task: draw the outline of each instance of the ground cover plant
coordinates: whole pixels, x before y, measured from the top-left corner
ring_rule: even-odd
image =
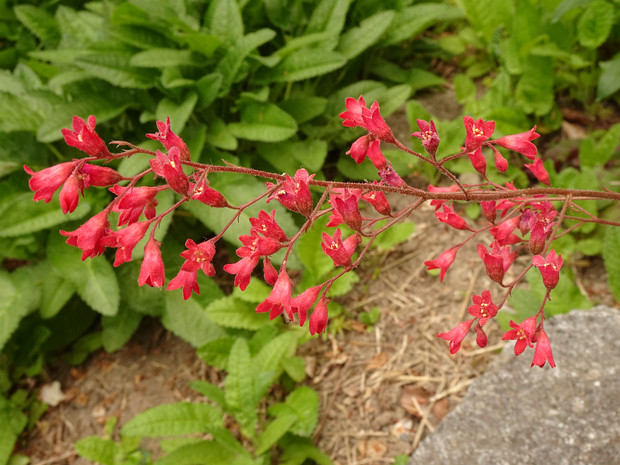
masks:
[[[498,314],[507,330],[511,319],[526,322],[507,337],[526,336],[518,350],[539,340],[536,362],[554,361],[544,339],[543,317],[563,310],[580,295],[560,261],[572,252],[606,256],[611,288],[617,293],[614,228],[597,228],[599,224],[615,221],[613,203],[596,197],[575,198],[574,189],[592,191],[612,184],[620,125],[585,138],[578,152],[578,165],[569,169],[567,159],[540,162],[528,144],[535,130],[510,137],[538,122],[538,131],[547,132],[558,126],[558,109],[553,105],[541,109],[530,104],[567,93],[596,109],[592,97],[597,75],[599,97],[613,96],[614,61],[600,45],[614,46],[614,26],[596,27],[598,46],[582,40],[587,31],[578,14],[607,2],[592,2],[567,10],[568,2],[554,2],[555,13],[529,39],[550,45],[536,35],[550,22],[578,32],[567,47],[582,46],[601,55],[587,55],[591,97],[573,94],[578,85],[559,77],[538,96],[523,82],[530,74],[501,62],[496,75],[464,62],[467,77],[454,78],[457,95],[469,113],[498,121],[494,140],[475,141],[490,131],[489,121],[465,120],[437,121],[437,135],[426,112],[413,100],[406,107],[411,121],[422,120],[412,145],[391,140],[382,120],[419,89],[444,82],[422,68],[432,58],[451,56],[455,41],[413,37],[431,23],[465,17],[475,23],[475,11],[467,1],[459,9],[447,3],[395,2],[372,8],[363,2],[250,2],[172,3],[162,10],[150,10],[138,1],[39,8],[19,5],[5,32],[15,45],[3,57],[14,71],[2,73],[3,106],[11,110],[2,116],[3,174],[0,233],[5,267],[1,283],[8,298],[3,305],[0,345],[4,346],[1,375],[5,420],[0,450],[7,458],[20,431],[31,427],[46,408],[26,389],[15,389],[11,382],[40,372],[47,355],[70,344],[66,359],[77,364],[100,346],[111,352],[125,344],[145,316],[159,316],[167,327],[193,344],[207,361],[226,370],[231,353],[257,371],[253,402],[240,405],[238,378],[227,378],[223,402],[218,389],[207,387],[202,392],[219,406],[202,411],[204,418],[224,412],[242,426],[251,455],[236,448],[240,460],[264,460],[277,442],[285,451],[291,437],[308,436],[315,408],[312,394],[289,394],[310,410],[292,413],[284,407],[256,418],[256,408],[271,384],[281,382],[291,390],[304,377],[303,361],[292,356],[305,334],[287,335],[278,322],[253,314],[254,309],[308,321],[313,333],[325,329],[328,300],[347,292],[358,278],[350,271],[389,227],[416,209],[391,211],[380,196],[393,191],[435,202],[439,221],[472,232],[472,239],[491,231],[498,247],[479,251],[489,276],[510,291],[514,284],[501,279],[516,252],[530,249],[544,271],[554,264],[564,276],[551,294],[555,276],[526,274],[532,290],[514,289],[516,315]],[[79,224],[99,210],[116,210],[114,220],[126,226],[84,252],[66,246],[56,230],[74,231],[72,243],[83,243]],[[455,351],[470,326],[484,345],[484,323],[509,296],[492,299],[484,291],[473,300],[472,319],[443,334]],[[531,165],[530,176],[569,190],[513,191],[492,169],[487,171],[483,148],[516,187],[529,183],[518,158],[507,164],[496,150],[501,140],[506,148],[520,148]],[[245,291],[226,296],[207,278],[216,270],[209,264],[214,244],[241,259],[227,265]],[[115,462],[143,460],[135,441],[119,447],[110,440],[89,439],[79,449],[85,456],[101,449]],[[422,170],[434,184],[453,182],[455,191],[422,193],[400,183],[413,170]],[[257,256],[280,249],[265,266],[272,290],[249,275]],[[495,220],[477,195],[501,185],[503,198]],[[57,141],[75,113],[83,116],[64,132],[66,141],[95,158],[78,160],[79,151],[68,153]],[[428,263],[444,274],[463,242]],[[105,140],[127,139],[125,154],[95,138],[95,112]],[[22,165],[26,164],[38,198],[55,202],[47,209],[32,203]],[[78,191],[107,183],[115,184],[113,205],[104,189],[79,201]],[[118,249],[113,265],[103,258],[80,261],[80,256],[101,253],[104,246]],[[279,341],[271,362],[253,363],[265,355],[261,346],[273,337]],[[469,221],[451,209],[448,199],[470,201]],[[363,129],[343,131],[337,117],[347,96],[350,115],[343,121]],[[403,68],[402,40],[423,56]],[[347,156],[335,161],[329,152],[358,136]],[[363,187],[343,181],[336,171],[354,179],[381,179],[381,184]],[[137,284],[176,286],[182,289],[162,300],[160,292]],[[458,178],[474,168],[481,178],[479,185],[466,187]],[[479,46],[491,59],[507,57],[489,41]],[[127,183],[145,196],[129,210]],[[515,25],[501,36],[501,49],[513,47]],[[456,37],[461,43],[479,44],[465,27]],[[505,232],[519,215],[520,242]],[[293,280],[305,297],[286,301]],[[325,236],[319,225],[340,223],[339,232]],[[410,233],[406,225],[384,243],[385,247]],[[293,460],[321,455],[310,445]],[[161,255],[169,276],[161,271],[156,243],[166,243]],[[363,92],[369,103],[377,98],[382,108],[363,105],[358,96]],[[200,289],[202,294],[181,304],[180,296]],[[551,61],[553,69],[567,65],[557,53]],[[482,99],[474,98],[479,83],[489,88]],[[532,195],[558,195],[550,205]],[[303,199],[298,198],[297,184],[310,186]],[[136,430],[135,435],[158,436],[161,431]],[[315,292],[319,310],[307,316]],[[531,324],[533,307],[540,308],[537,326]],[[256,174],[271,178],[270,192]],[[88,332],[102,315],[100,332]],[[192,445],[197,451],[214,449],[214,445]],[[187,424],[165,434],[189,432]],[[329,302],[330,317],[337,311],[337,302]],[[55,171],[43,171],[54,162],[62,163]],[[326,172],[342,184],[326,183]],[[153,266],[141,272],[140,258]],[[554,238],[558,253],[547,253]],[[57,199],[51,190],[55,184],[62,193]],[[569,65],[582,69],[574,56]],[[491,221],[482,227],[476,216]],[[212,432],[221,427],[205,421]],[[144,131],[154,140],[143,143]],[[93,147],[83,145],[90,134]],[[136,222],[144,207],[145,220]]]

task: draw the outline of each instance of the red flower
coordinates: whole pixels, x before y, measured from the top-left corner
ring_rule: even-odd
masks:
[[[113,185],[124,179],[122,175],[115,170],[108,167],[84,163],[81,168],[80,171],[84,179],[84,184],[86,188],[93,186],[105,187]]]
[[[359,99],[357,100],[351,97],[346,98],[345,104],[347,111],[341,113],[339,116],[343,121],[343,126],[350,127],[354,127],[359,126],[364,127],[364,121],[362,116],[363,112],[368,112],[364,98],[360,95]]]
[[[524,164],[525,167],[529,169],[540,182],[547,185],[547,186],[551,186],[549,176],[540,158],[535,158],[532,164]]]
[[[447,187],[436,187],[429,184],[428,191],[432,193],[443,193],[456,192],[461,189],[455,184]],[[435,210],[438,210],[447,200],[433,199],[435,200],[431,200],[430,205],[435,207]]]
[[[187,271],[180,269],[176,277],[171,280],[166,290],[172,290],[177,289],[182,287],[182,291],[184,300],[188,300],[191,296],[193,291],[194,292],[199,295],[200,293],[199,285],[197,283],[197,271]]]
[[[474,119],[470,116],[466,116],[463,118],[466,131],[465,147],[469,151],[473,151],[478,148],[491,137],[495,128],[495,123],[492,121],[483,121],[481,118],[474,122]]]
[[[243,291],[246,289],[249,284],[251,278],[251,274],[259,261],[259,255],[243,257],[240,261],[232,264],[227,264],[222,268],[228,273],[236,275],[234,285],[238,287]]]
[[[274,192],[267,201],[268,202],[273,199],[277,199],[284,207],[292,211],[298,212],[307,217],[311,214],[313,206],[313,202],[309,187],[309,182],[314,176],[314,174],[309,176],[305,169],[298,170],[293,178],[287,175],[285,180],[282,184],[281,188]],[[267,181],[266,186],[272,189],[275,185]]]
[[[105,250],[105,246],[101,241],[104,236],[109,225],[107,220],[108,210],[104,210],[94,216],[76,230],[71,232],[60,230],[61,234],[68,237],[66,241],[67,244],[77,247],[83,251],[81,259],[84,260],[89,257],[100,256]]]
[[[354,231],[360,231],[362,224],[362,217],[360,213],[358,203],[360,195],[360,192],[351,193],[348,189],[345,189],[342,195],[333,195],[330,201],[334,208],[335,212],[337,212],[342,219],[342,221]]]
[[[292,321],[294,317],[291,308],[291,297],[292,283],[285,269],[282,268],[270,294],[265,300],[257,306],[256,311],[259,313],[270,312],[269,318],[272,320],[281,314],[284,310]]]
[[[349,127],[363,127],[375,137],[385,142],[392,143],[395,141],[394,137],[389,127],[380,114],[380,110],[379,105],[376,101],[371,105],[370,109],[366,108],[366,103],[361,95],[358,100],[349,97],[345,101],[345,105],[347,110],[339,115],[343,120],[343,125]]]
[[[154,187],[145,186],[128,188],[117,185],[113,185],[109,190],[118,196],[122,196],[118,202],[113,206],[112,211],[116,212],[120,212],[118,225],[131,224],[137,222],[143,212],[147,219],[153,219],[156,215],[156,207],[159,203],[155,198],[160,189]]]
[[[556,255],[555,249],[550,251],[545,259],[540,255],[536,255],[531,259],[534,266],[538,267],[543,279],[543,283],[547,289],[551,290],[556,287],[559,280],[559,273],[563,263],[562,255]]]
[[[286,242],[288,238],[286,234],[276,221],[275,218],[275,210],[271,211],[271,216],[264,211],[260,210],[257,218],[250,218],[250,222],[252,226],[257,232],[280,242]]]
[[[514,234],[513,233],[514,229],[519,225],[520,221],[520,215],[503,221],[500,225],[492,227],[489,231],[490,233],[498,243],[500,246],[504,246],[518,243],[522,241],[522,239]]]
[[[60,129],[63,135],[67,144],[71,146],[75,147],[91,156],[98,158],[108,158],[112,156],[103,140],[95,133],[96,119],[94,115],[89,115],[87,122],[75,115],[72,122],[73,131],[69,129]]]
[[[478,346],[482,348],[486,347],[488,340],[486,334],[483,329],[479,321],[474,327],[474,331],[476,332],[476,342]]]
[[[350,155],[357,164],[361,164],[364,160],[369,150],[370,144],[380,144],[380,141],[375,139],[372,135],[368,134],[358,138],[351,146],[350,150],[345,153]]]
[[[388,162],[386,168],[379,171],[378,174],[381,179],[388,185],[394,187],[406,187],[407,185],[403,180],[394,170],[390,162]]]
[[[173,147],[177,147],[179,149],[181,161],[190,161],[190,153],[188,147],[180,137],[171,131],[170,126],[170,120],[167,116],[166,122],[158,121],[156,122],[159,132],[152,134],[146,134],[147,137],[161,142],[168,151]]]
[[[550,344],[548,337],[545,331],[541,328],[535,335],[535,352],[533,360],[531,366],[537,365],[542,368],[547,360],[552,368],[556,366],[554,361]]]
[[[438,220],[456,229],[463,230],[471,230],[463,218],[458,215],[453,209],[452,205],[443,205],[443,212],[436,210],[435,215]]]
[[[472,299],[474,304],[468,308],[468,312],[473,316],[479,319],[479,325],[482,326],[490,319],[496,316],[498,311],[497,306],[493,303],[489,289],[484,291],[483,291],[481,296],[474,295]]]
[[[265,257],[263,260],[264,278],[267,283],[272,286],[277,282],[278,274],[269,258]]]
[[[162,260],[160,248],[160,242],[151,237],[150,237],[144,249],[145,253],[140,272],[138,282],[141,287],[146,284],[152,287],[160,287],[164,286],[165,276],[164,264]]]
[[[412,136],[420,139],[426,151],[433,157],[435,156],[440,140],[435,127],[434,123],[431,119],[429,123],[423,120],[417,119],[417,124],[420,130],[413,133]]]
[[[446,340],[450,341],[449,348],[451,354],[454,354],[460,349],[462,341],[469,331],[474,320],[474,319],[466,321],[460,323],[454,328],[447,333],[443,333],[437,334],[437,336]]]
[[[508,167],[508,162],[499,151],[493,146],[490,147],[492,148],[494,155],[494,161],[495,165],[499,172],[503,172],[502,173],[506,171]]]
[[[180,159],[180,151],[178,147],[174,146],[169,151],[167,155],[164,154],[158,150],[156,152],[156,158],[150,160],[151,169],[159,176],[164,177],[171,188],[176,192],[182,195],[187,195],[189,188],[189,182],[187,176],[183,171]]]
[[[31,170],[28,166],[24,165],[24,169],[26,173],[32,176],[29,182],[29,187],[35,193],[33,201],[44,200],[46,204],[50,202],[56,190],[62,186],[74,170],[77,162],[73,161],[59,164],[42,170],[37,172]]]
[[[474,169],[479,172],[482,176],[486,176],[486,161],[484,156],[480,147],[473,151],[468,153],[471,162]]]
[[[296,313],[298,314],[299,322],[300,326],[303,326],[306,320],[307,312],[312,306],[316,300],[323,286],[315,286],[308,289],[291,300],[291,309],[294,314]]]
[[[533,339],[536,326],[536,315],[525,320],[520,325],[511,320],[509,324],[513,329],[506,332],[502,338],[502,340],[516,340],[514,351],[515,355],[519,355],[524,351],[527,346],[532,347],[532,339]]]
[[[391,208],[384,193],[380,191],[372,191],[362,195],[361,198],[372,205],[375,210],[379,213],[386,216],[391,216]]]
[[[494,241],[491,245],[491,252],[488,252],[486,248],[483,244],[478,244],[478,253],[484,263],[488,276],[494,281],[502,285],[504,274],[510,267],[516,258],[518,254],[515,252],[511,254],[509,246],[501,247],[497,241]]]
[[[327,299],[323,297],[317,303],[310,318],[309,325],[309,330],[311,335],[317,334],[321,333],[325,331],[328,319]]]
[[[351,268],[352,264],[351,257],[353,252],[350,252],[345,246],[342,241],[342,231],[338,228],[332,237],[325,232],[322,233],[322,242],[321,244],[323,252],[333,260],[335,266],[342,266],[346,268]]]
[[[368,157],[371,161],[377,170],[385,170],[387,167],[387,161],[384,155],[380,149],[380,141],[375,139],[369,146],[367,153]]]
[[[259,236],[255,229],[250,230],[251,235],[243,235],[239,237],[240,241],[245,245],[236,250],[236,254],[240,257],[261,256],[268,256],[278,251],[282,246],[280,242],[270,237]]]
[[[497,215],[496,201],[480,201],[480,205],[482,209],[483,215],[490,223],[494,223]]]
[[[61,190],[59,197],[60,205],[63,212],[65,214],[73,212],[77,207],[79,199],[79,193],[83,194],[84,186],[82,179],[78,172],[74,171],[69,177]]]
[[[537,126],[535,126],[530,130],[523,133],[513,135],[505,136],[492,142],[508,149],[515,151],[524,155],[528,158],[532,160],[537,156],[537,149],[535,145],[529,142],[541,136],[535,132]]]
[[[185,243],[186,250],[181,253],[180,256],[186,259],[181,268],[183,271],[190,272],[196,272],[200,269],[208,276],[212,277],[215,273],[215,269],[211,263],[216,251],[215,247],[212,241],[204,241],[198,244],[197,244],[191,239],[187,239]]]
[[[223,195],[219,192],[215,190],[208,186],[204,179],[198,186],[190,183],[190,189],[193,193],[191,196],[192,199],[197,200],[209,206],[217,208],[224,208],[229,206],[229,204]]]
[[[427,270],[440,269],[440,281],[443,281],[445,275],[447,271],[453,262],[455,258],[458,251],[459,247],[454,247],[447,250],[440,255],[437,259],[423,262],[427,266]]]
[[[123,229],[118,231],[110,232],[107,236],[103,238],[101,242],[105,245],[109,247],[117,248],[114,264],[112,264],[116,267],[126,262],[131,261],[133,250],[137,244],[145,235],[151,223],[147,221],[134,223]]]

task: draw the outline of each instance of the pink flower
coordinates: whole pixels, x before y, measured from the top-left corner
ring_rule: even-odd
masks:
[[[153,287],[160,287],[164,286],[165,276],[164,264],[162,260],[160,248],[160,242],[151,237],[150,237],[144,249],[145,253],[140,272],[138,282],[140,286],[146,285]]]
[[[252,272],[259,262],[259,255],[243,257],[240,261],[232,264],[227,264],[222,268],[228,273],[236,275],[234,285],[238,287],[243,291],[246,289],[250,281]]]
[[[186,161],[190,161],[190,153],[188,147],[180,137],[171,131],[170,126],[170,120],[167,116],[166,122],[158,121],[156,123],[159,132],[152,134],[146,134],[147,137],[161,142],[168,151],[172,148],[176,146],[179,150],[181,160]]]
[[[435,214],[438,220],[456,229],[463,230],[471,230],[463,218],[458,215],[453,209],[452,205],[447,205],[443,204],[443,213],[436,209]]]
[[[486,334],[483,329],[479,321],[474,327],[474,331],[476,332],[476,342],[478,346],[482,348],[486,347],[488,339]]]
[[[239,237],[240,241],[245,245],[236,250],[236,254],[240,257],[261,256],[268,256],[278,251],[282,246],[280,242],[270,237],[259,236],[255,229],[251,229],[251,235],[243,235]]]
[[[447,250],[440,255],[437,259],[423,262],[427,266],[427,270],[440,269],[440,281],[444,281],[443,280],[447,271],[453,262],[455,258],[458,251],[459,247],[454,247]]]
[[[501,247],[497,241],[494,241],[491,245],[491,252],[487,251],[486,247],[482,244],[478,244],[478,253],[484,263],[488,276],[494,281],[502,285],[504,274],[510,267],[518,255],[516,252],[511,253],[509,246]]]
[[[394,187],[406,187],[407,185],[403,180],[394,170],[391,163],[387,161],[387,165],[385,169],[379,170],[378,174],[382,181],[388,185]]]
[[[536,327],[536,315],[523,321],[520,325],[511,320],[509,324],[513,329],[506,332],[502,338],[502,340],[516,340],[514,351],[515,355],[521,355],[527,346],[532,347],[532,339],[533,339]]]
[[[468,312],[473,316],[479,319],[479,325],[482,326],[490,319],[496,316],[498,311],[497,306],[493,303],[489,289],[484,291],[483,291],[481,296],[474,295],[472,299],[474,304],[468,308]]]
[[[482,176],[486,176],[486,161],[484,156],[480,147],[479,147],[473,151],[468,153],[471,162],[474,169],[479,172]]]
[[[255,230],[266,237],[269,237],[280,242],[286,242],[288,238],[286,234],[276,221],[275,218],[275,210],[271,211],[271,216],[264,211],[260,210],[257,218],[250,218],[250,223]]]
[[[358,126],[364,128],[374,136],[384,142],[393,143],[395,139],[391,131],[380,114],[380,108],[376,101],[371,105],[370,109],[366,108],[366,103],[361,95],[358,100],[349,97],[345,101],[345,105],[348,110],[338,115],[343,121],[343,125],[349,127],[354,127]]]
[[[313,207],[313,202],[309,186],[309,182],[314,176],[314,174],[309,176],[305,169],[298,170],[293,178],[287,175],[281,187],[272,194],[267,201],[268,202],[273,199],[277,199],[284,207],[292,211],[300,213],[307,217],[311,214]],[[275,185],[267,181],[266,186],[272,189]]]
[[[482,209],[483,215],[490,223],[494,223],[497,215],[496,201],[480,201],[480,205]]]
[[[317,303],[310,318],[309,325],[309,330],[311,335],[317,334],[321,333],[325,331],[328,319],[327,299],[323,297]]]
[[[299,321],[299,325],[303,326],[306,320],[306,316],[308,311],[312,306],[316,300],[323,286],[315,286],[308,289],[291,300],[291,306],[292,312],[298,314]]]
[[[335,266],[342,266],[346,268],[352,268],[352,263],[351,259],[352,253],[347,249],[342,241],[342,231],[338,228],[334,233],[333,237],[324,232],[322,234],[322,242],[321,244],[323,252],[333,260]]]
[[[429,184],[428,191],[432,193],[443,193],[456,192],[461,189],[455,184],[447,187],[436,187]],[[445,200],[435,199],[430,202],[431,206],[435,207],[435,210],[437,210],[447,201]]]
[[[256,311],[258,313],[270,312],[269,318],[272,320],[281,314],[284,310],[292,321],[294,317],[291,308],[291,297],[292,283],[285,269],[282,268],[270,294],[265,300],[257,306]]]
[[[230,205],[222,194],[208,186],[204,179],[202,180],[198,186],[190,182],[190,184],[191,198],[199,201],[209,206],[217,208],[224,208]]]
[[[541,136],[535,132],[536,127],[535,125],[532,129],[526,132],[518,134],[505,136],[492,142],[508,149],[515,151],[524,155],[528,158],[532,160],[537,156],[537,149],[535,145],[529,142]]]
[[[197,271],[187,271],[180,269],[176,277],[171,280],[166,290],[174,290],[182,287],[182,291],[184,300],[188,300],[191,296],[193,291],[194,292],[199,295],[200,293],[199,285],[197,283]]]
[[[519,215],[503,221],[497,226],[492,227],[489,231],[490,233],[498,243],[500,246],[504,246],[518,243],[522,241],[522,239],[514,234],[513,232],[520,222],[520,215]]]
[[[119,182],[124,179],[122,175],[115,170],[108,167],[84,163],[81,168],[80,171],[84,178],[84,184],[86,188],[93,186],[105,187],[106,186],[111,186]]]
[[[551,290],[556,287],[559,280],[559,273],[563,263],[562,255],[556,255],[555,250],[550,250],[545,259],[540,255],[536,255],[531,259],[534,266],[538,267],[543,279],[543,283],[547,289]]]
[[[546,241],[549,237],[551,235],[554,223],[548,222],[544,216],[539,219],[538,215],[531,217],[529,222],[530,226],[530,237],[528,245],[531,253],[535,255],[540,254],[544,249]]]
[[[533,360],[531,366],[537,365],[542,368],[547,360],[552,368],[556,366],[554,361],[550,344],[548,337],[546,333],[542,327],[535,335],[535,352]]]
[[[488,140],[494,132],[495,124],[493,121],[483,121],[481,118],[474,122],[474,119],[470,116],[466,116],[463,118],[466,131],[465,147],[469,151],[473,151],[482,146],[482,144]]]
[[[343,121],[343,126],[350,127],[354,127],[359,126],[364,127],[364,121],[362,115],[364,111],[368,112],[364,98],[360,95],[359,99],[357,100],[351,97],[346,98],[345,104],[347,111],[341,113],[339,116]]]
[[[96,121],[95,115],[89,115],[87,122],[75,115],[72,122],[73,131],[68,129],[60,129],[63,135],[66,143],[70,146],[75,147],[91,156],[98,158],[108,158],[112,156],[103,140],[98,135],[95,131]]]
[[[454,328],[447,333],[443,333],[437,334],[437,336],[446,340],[450,341],[449,348],[451,354],[454,354],[460,349],[462,341],[469,331],[474,320],[474,319],[466,321],[460,323]]]
[[[387,161],[384,155],[380,149],[380,140],[374,140],[369,146],[367,153],[368,157],[371,161],[377,170],[385,170],[387,167]]]
[[[349,151],[346,152],[346,154],[350,155],[357,164],[361,164],[364,160],[369,150],[370,145],[375,143],[379,146],[380,141],[375,139],[372,135],[366,133],[366,135],[359,137],[352,145]]]
[[[105,250],[105,246],[101,242],[109,225],[107,220],[108,214],[108,210],[104,210],[94,216],[76,230],[71,232],[60,230],[61,234],[68,237],[66,241],[67,244],[77,247],[83,251],[81,259],[84,260],[89,257],[100,256]]]
[[[73,212],[77,207],[79,199],[79,194],[83,193],[84,185],[78,172],[74,171],[69,177],[61,190],[59,197],[60,205],[63,212],[65,214]]]
[[[434,123],[431,119],[429,123],[423,120],[417,119],[417,124],[420,130],[413,133],[412,136],[420,139],[426,151],[433,157],[435,156],[440,140],[435,127]]]
[[[551,186],[550,181],[549,175],[544,166],[542,161],[538,158],[534,158],[534,159],[532,164],[524,164],[525,167],[529,169],[540,182],[547,185],[547,186]]]
[[[176,192],[182,195],[187,195],[189,188],[189,182],[187,176],[183,171],[180,159],[180,151],[178,147],[174,146],[169,151],[167,155],[158,150],[156,152],[156,158],[150,160],[151,167],[157,175],[165,178],[169,186]]]
[[[186,250],[179,255],[186,260],[185,261],[181,268],[183,271],[190,272],[196,272],[200,269],[208,276],[212,277],[215,273],[215,269],[211,263],[216,251],[215,247],[212,241],[204,241],[198,244],[197,244],[191,239],[187,239],[185,243]]]
[[[42,200],[46,203],[50,202],[56,190],[62,186],[74,170],[77,162],[66,162],[42,170],[37,172],[33,171],[28,166],[24,165],[24,169],[26,173],[32,176],[29,182],[30,189],[35,192],[34,201]]]

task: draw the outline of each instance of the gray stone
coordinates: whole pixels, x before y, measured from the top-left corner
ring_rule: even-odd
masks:
[[[517,358],[513,353],[513,345],[508,345],[485,373],[473,382],[461,403],[443,420],[434,433],[425,439],[414,453],[408,465],[515,465],[607,465],[620,464],[620,310],[608,307],[600,306],[586,311],[576,311],[555,317],[545,322],[545,328],[551,342],[556,368],[530,366],[533,355],[531,348]]]

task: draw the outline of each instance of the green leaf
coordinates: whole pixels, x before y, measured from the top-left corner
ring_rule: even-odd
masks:
[[[386,10],[375,14],[363,20],[358,27],[347,30],[340,38],[337,51],[341,53],[345,58],[349,60],[355,57],[371,46],[374,45],[391,24],[394,17],[394,11],[390,10]]]
[[[318,419],[318,415],[319,397],[317,392],[305,386],[301,386],[288,395],[284,403],[272,405],[269,409],[269,413],[278,416],[294,413],[298,419],[290,429],[293,434],[305,437],[310,437],[316,426]]]
[[[235,298],[227,297],[217,300],[207,306],[206,312],[210,320],[224,327],[237,328],[255,330],[268,323],[268,318],[264,315],[257,314],[255,311],[255,305]]]
[[[51,318],[56,315],[75,293],[76,289],[75,285],[59,274],[49,262],[42,262],[47,272],[42,287],[42,293],[40,307],[39,311],[42,318]]]
[[[206,381],[200,380],[190,382],[190,387],[210,400],[214,402],[221,408],[224,410],[227,407],[225,399],[225,395],[224,390]]]
[[[305,34],[321,32],[328,32],[334,37],[330,40],[326,40],[323,44],[323,49],[330,50],[337,45],[338,38],[344,26],[347,13],[351,0],[321,0],[313,12],[306,27]]]
[[[530,56],[524,66],[523,74],[518,83],[515,92],[517,101],[521,109],[527,113],[533,113],[537,115],[546,115],[551,109],[554,102],[553,84],[554,80],[552,66],[552,59],[545,57]]]
[[[326,274],[333,269],[333,261],[327,256],[323,252],[320,246],[322,239],[322,235],[327,219],[324,217],[315,222],[311,228],[306,233],[301,236],[297,242],[297,252],[306,272],[312,276],[312,280],[318,281]]]
[[[41,7],[37,7],[30,5],[22,4],[14,7],[14,12],[19,21],[38,38],[45,42],[55,43],[59,41],[61,36],[59,25],[53,16]]]
[[[415,224],[411,222],[402,222],[394,225],[379,235],[374,243],[380,250],[385,251],[392,249],[396,245],[408,240],[415,230]]]
[[[358,274],[354,272],[349,272],[339,278],[335,281],[330,289],[329,295],[333,297],[342,296],[348,293],[352,289],[354,284],[360,281],[360,279]],[[334,274],[339,271],[340,270],[335,270]]]
[[[223,42],[230,45],[234,43],[244,35],[244,29],[243,20],[237,0],[213,0],[210,4],[206,14],[204,23],[208,26],[210,33],[216,36]]]
[[[0,395],[0,463],[4,464],[8,463],[19,435],[26,426],[28,421],[27,416],[9,400]]]
[[[267,298],[273,288],[263,281],[256,279],[252,279],[245,290],[242,290],[237,287],[233,288],[232,297],[252,304],[258,304],[262,302]]]
[[[268,451],[290,428],[296,421],[297,419],[296,415],[292,414],[280,416],[267,425],[267,427],[259,437],[256,453],[260,455]]]
[[[165,294],[165,308],[162,317],[162,322],[165,327],[195,347],[199,347],[210,341],[218,338],[224,336],[223,330],[216,324],[212,320],[207,310],[200,306],[195,299],[183,300],[179,292],[169,292]]]
[[[474,99],[476,95],[476,86],[472,79],[464,74],[458,74],[454,77],[453,82],[457,99],[459,103],[465,103],[466,101]]]
[[[588,5],[583,15],[581,15],[577,24],[577,34],[579,41],[584,47],[591,48],[595,48],[603,44],[609,35],[614,22],[616,12],[614,6],[607,1],[598,0]]]
[[[388,45],[400,43],[417,35],[433,24],[440,21],[447,21],[460,18],[464,15],[458,8],[444,3],[424,3],[405,8],[396,15],[385,36],[384,43]]]
[[[227,450],[222,449],[220,445],[214,441],[201,441],[196,443],[190,444],[180,447],[164,457],[156,461],[154,465],[228,465],[233,457],[229,456]],[[235,3],[234,0],[230,3]]]
[[[135,260],[125,264],[117,269],[117,274],[122,303],[134,311],[151,316],[160,316],[163,312],[165,304],[163,297],[163,292],[161,289],[148,286],[139,286],[137,276],[138,278],[141,266],[139,260]]]
[[[141,314],[128,307],[123,306],[114,317],[106,316],[102,317],[102,323],[103,329],[101,334],[103,347],[109,353],[118,350],[125,345],[138,327],[142,318]]]
[[[327,155],[328,146],[326,141],[320,140],[312,139],[301,141],[286,141],[275,144],[263,144],[258,147],[258,151],[261,157],[268,161],[280,172],[294,173],[301,165],[311,172],[318,172],[322,167]]]
[[[300,98],[293,98],[277,103],[280,107],[294,118],[299,123],[303,123],[323,114],[327,103],[327,99],[320,97],[302,97]]]
[[[132,56],[129,62],[130,66],[150,68],[163,68],[181,66],[200,66],[199,56],[197,56],[190,50],[183,50],[168,48],[153,48],[136,53]]]
[[[248,346],[245,339],[239,338],[235,342],[230,352],[226,382],[225,396],[226,402],[234,412],[235,417],[242,427],[242,431],[250,437],[255,436],[257,417],[256,412],[256,404],[259,399],[254,399],[254,377],[255,371],[251,360]]]
[[[217,408],[207,404],[187,403],[175,403],[155,407],[138,414],[123,426],[121,433],[124,436],[156,437],[208,432],[210,428],[215,428],[223,426],[222,414]]]
[[[21,319],[26,313],[25,308],[14,308],[14,304],[18,297],[18,292],[13,283],[9,273],[0,269],[0,295],[2,295],[2,299],[0,299],[0,349],[4,346],[6,342],[18,326]]]
[[[100,52],[78,57],[73,63],[82,69],[92,77],[102,79],[116,86],[124,88],[131,88],[146,89],[154,86],[158,76],[153,70],[147,69],[140,69],[132,67],[130,63],[131,58],[131,54],[127,53]]]
[[[156,110],[156,116],[159,121],[166,121],[166,117],[170,117],[171,129],[178,134],[183,130],[187,121],[191,115],[198,100],[198,95],[194,92],[190,92],[181,103],[167,98],[162,99],[159,103]]]
[[[297,340],[291,331],[287,331],[276,337],[263,346],[254,358],[255,368],[257,372],[273,372],[275,378],[281,371],[281,361],[285,358],[293,355],[297,344]]]
[[[236,339],[232,337],[222,337],[208,342],[202,346],[197,351],[197,355],[201,358],[208,364],[217,368],[225,370],[227,368],[229,353]]]
[[[218,73],[212,73],[205,75],[196,81],[195,85],[198,96],[198,108],[203,109],[207,108],[216,98],[222,82],[222,75]]]
[[[78,454],[87,459],[105,465],[116,465],[123,455],[123,452],[120,446],[110,439],[105,439],[95,436],[90,436],[78,440],[75,444],[75,449]]]
[[[96,257],[81,261],[81,251],[75,247],[65,244],[61,235],[51,235],[47,250],[49,260],[59,273],[76,286],[78,294],[92,309],[104,315],[113,316],[117,313],[119,307],[120,293],[117,279],[112,266],[104,257]]]
[[[579,151],[579,162],[581,167],[589,167],[602,166],[610,160],[616,152],[620,138],[620,124],[616,124],[606,131],[596,145],[591,135],[582,141]]]
[[[260,82],[266,83],[275,82],[292,82],[305,80],[331,72],[344,66],[347,60],[342,54],[336,52],[319,49],[302,49],[292,54],[287,56],[277,65],[270,69],[265,69],[264,73],[257,74],[256,79]]]
[[[592,3],[592,2],[596,0],[563,0],[556,8],[552,18],[552,22],[556,22],[560,20],[564,15],[566,13],[571,10],[575,8]]]
[[[12,237],[23,236],[27,234],[51,228],[54,226],[73,220],[78,220],[84,217],[91,209],[91,205],[87,202],[83,201],[79,203],[75,211],[69,215],[65,215],[60,208],[58,202],[54,201],[51,206],[33,202],[32,197],[32,193],[28,192],[17,196],[13,199],[12,208],[3,211],[0,217],[0,237]]]
[[[600,75],[597,90],[597,100],[601,100],[606,98],[617,92],[620,88],[620,53],[618,53],[609,61],[599,63],[602,71]]]
[[[282,367],[287,374],[296,382],[300,382],[304,380],[306,376],[305,367],[306,369],[305,359],[301,357],[295,356],[284,358],[281,362]]]
[[[610,226],[606,228],[602,250],[602,256],[605,264],[605,268],[608,276],[608,281],[610,289],[616,300],[620,300],[620,253],[618,252],[620,249],[620,228]]]
[[[241,113],[241,123],[229,123],[228,127],[232,134],[239,138],[257,141],[270,142],[276,142],[286,140],[295,134],[298,128],[295,119],[274,104],[254,101],[249,101],[242,106]]]

